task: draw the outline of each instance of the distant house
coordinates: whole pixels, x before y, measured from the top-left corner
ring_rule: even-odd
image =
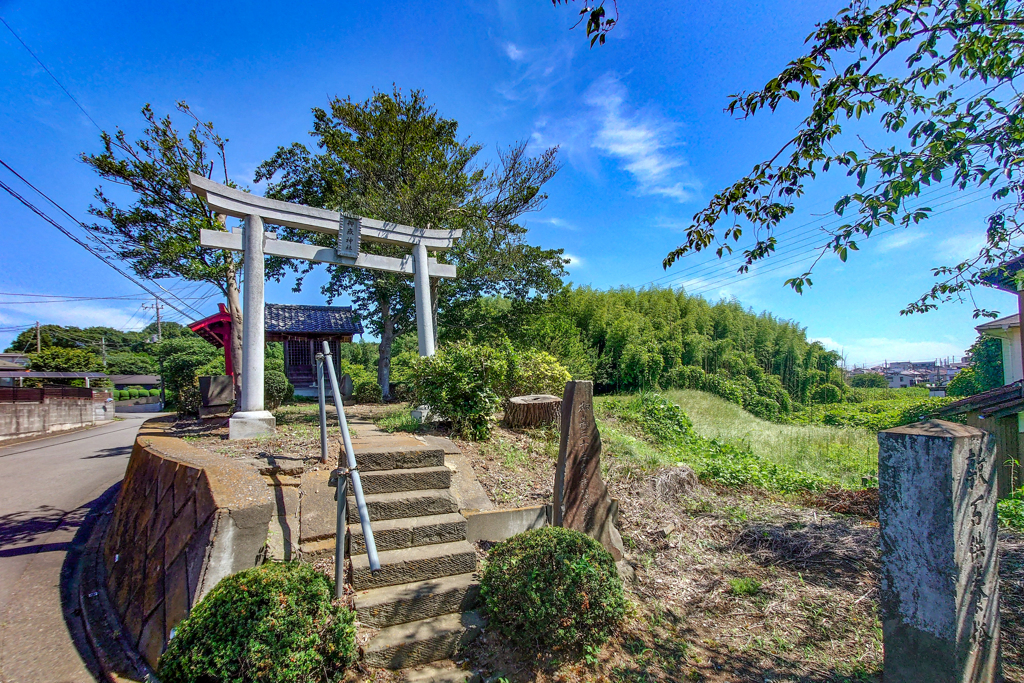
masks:
[[[1022,372],[1020,318],[1019,314],[1015,314],[976,326],[978,332],[1001,340],[1004,379],[1003,383],[1008,384],[1024,378],[1024,370]]]
[[[928,372],[923,370],[905,370],[887,374],[889,382],[889,388],[906,388],[916,386],[927,383],[932,375]]]

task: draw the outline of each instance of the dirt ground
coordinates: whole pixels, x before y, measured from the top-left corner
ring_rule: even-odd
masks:
[[[829,494],[802,500],[698,484],[687,468],[665,468],[649,476],[631,475],[609,459],[604,464],[611,494],[620,501],[620,530],[637,579],[626,586],[632,607],[622,631],[590,661],[555,651],[539,656],[518,650],[495,632],[487,632],[470,646],[459,663],[484,674],[484,680],[499,683],[602,681],[652,683],[656,681],[771,682],[881,681],[882,643],[878,607],[878,553],[877,497],[870,493]],[[456,440],[496,507],[509,508],[551,502],[558,435],[552,429],[515,431],[499,427],[487,443]],[[232,457],[279,455],[315,460],[319,453],[316,411],[309,405],[279,411],[279,431],[274,437],[243,442],[226,441],[226,425],[181,423],[178,433],[194,445]],[[1003,532],[1000,538],[1004,680],[1024,683],[1024,536]],[[405,409],[392,406],[353,406],[347,415],[373,420]],[[385,683],[394,679],[391,671],[360,671],[355,677]],[[339,434],[333,421],[332,438]]]
[[[517,682],[621,681],[796,682],[881,681],[882,654],[881,625],[878,616],[879,547],[876,491],[830,492],[801,500],[697,484],[688,468],[667,468],[645,478],[627,478],[612,461],[603,463],[611,493],[620,503],[620,527],[629,558],[635,566],[636,582],[627,585],[633,611],[621,633],[604,647],[595,661],[570,661],[556,653],[540,658],[518,651],[496,633],[487,633],[466,652],[467,663],[491,676]],[[499,427],[488,443],[457,442],[471,462],[483,486],[497,507],[515,507],[550,502],[558,437],[552,431],[513,431]],[[1024,536],[1004,532],[1000,537],[1004,679],[1024,683]]]

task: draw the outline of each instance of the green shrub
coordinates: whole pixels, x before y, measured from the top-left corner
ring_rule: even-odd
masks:
[[[345,607],[332,605],[333,590],[330,580],[307,565],[269,563],[225,578],[204,598],[178,626],[159,662],[159,677],[165,683],[204,683],[208,681],[277,683],[339,681],[345,668],[353,662],[356,656],[354,614]]]
[[[148,390],[148,393],[149,397],[159,397],[161,394],[161,390],[157,388],[156,389],[152,389]]]
[[[382,389],[375,378],[368,381],[363,381],[355,385],[354,389],[353,398],[359,403],[380,403],[382,400]]]
[[[130,400],[131,399],[135,399],[139,398],[139,390],[134,388],[128,390]]]
[[[491,387],[505,405],[511,397],[534,394],[551,394],[559,397],[563,395],[566,383],[572,379],[569,373],[554,356],[546,352],[533,349],[516,350],[507,344],[501,351],[504,363],[500,373],[494,375],[496,381]]]
[[[458,435],[471,439],[486,439],[489,435],[500,400],[491,387],[495,380],[494,375],[501,372],[502,364],[497,352],[489,347],[460,342],[443,347],[432,356],[419,358],[413,369],[413,390],[416,403],[423,405],[428,405],[433,413],[452,423],[453,429]]]
[[[177,397],[177,413],[179,417],[198,417],[202,404],[202,396],[197,382],[183,387],[179,391]]]
[[[1003,526],[1019,531],[1024,531],[1024,488],[1020,488],[1012,493],[1008,498],[998,501],[997,505],[999,522]]]
[[[113,392],[115,400],[119,401],[128,399],[128,392],[125,390],[114,390]]]
[[[832,384],[822,384],[814,389],[811,395],[811,401],[816,404],[834,404],[842,401],[842,392],[838,387]]]
[[[288,393],[289,382],[286,377],[282,372],[272,371],[264,371],[264,399],[267,410],[274,410],[280,407]]]
[[[775,421],[780,418],[781,408],[778,402],[770,398],[766,398],[761,396],[753,396],[745,407],[747,411],[759,418],[770,421]]]
[[[494,546],[490,551],[481,584],[481,592],[488,617],[499,630],[519,645],[540,648],[553,646],[575,648],[596,647],[605,641],[624,617],[626,602],[613,558],[597,541],[579,532],[559,527],[545,527],[524,532]]]
[[[879,373],[874,373],[868,372],[855,375],[851,378],[851,386],[855,388],[888,388],[888,381],[885,376]]]

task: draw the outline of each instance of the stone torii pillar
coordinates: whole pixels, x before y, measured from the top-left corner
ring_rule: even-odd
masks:
[[[244,253],[242,394],[241,409],[230,420],[229,439],[247,438],[273,432],[276,425],[273,415],[265,410],[263,385],[264,367],[264,256],[271,256],[412,275],[414,279],[419,350],[421,356],[434,355],[434,341],[430,278],[456,278],[456,268],[429,257],[428,250],[439,251],[450,249],[463,231],[416,228],[252,195],[190,173],[191,189],[217,213],[244,219],[244,234],[201,229],[200,241],[203,248],[239,251]],[[278,240],[275,233],[264,231],[264,223],[313,231],[334,236],[337,240],[335,248]],[[361,240],[411,247],[411,256],[398,258],[361,253]]]

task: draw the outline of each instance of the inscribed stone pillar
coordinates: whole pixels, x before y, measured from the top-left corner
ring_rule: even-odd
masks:
[[[617,562],[622,559],[623,549],[621,538],[615,526],[618,511],[616,502],[612,500],[602,479],[600,463],[601,442],[593,412],[593,383],[589,381],[570,381],[566,385],[561,406],[561,435],[554,490],[553,524],[581,531],[601,542]]]
[[[994,683],[1001,680],[996,501],[996,460],[991,437],[975,427],[934,420],[879,432],[879,480],[882,559],[881,599],[884,651],[884,676],[886,683]]]

